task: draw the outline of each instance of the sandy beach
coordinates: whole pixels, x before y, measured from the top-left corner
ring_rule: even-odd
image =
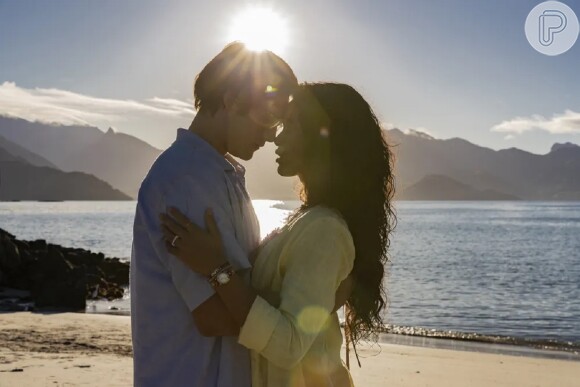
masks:
[[[130,317],[124,316],[98,315],[94,314],[17,312],[0,314],[0,387],[67,386],[132,386],[132,366],[130,332]],[[580,361],[561,360],[417,347],[401,345],[381,344],[372,346],[363,346],[358,348],[363,368],[357,368],[355,357],[351,356],[351,369],[356,386],[475,386],[559,386],[580,386]]]

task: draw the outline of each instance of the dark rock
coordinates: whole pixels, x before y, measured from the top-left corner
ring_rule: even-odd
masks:
[[[65,282],[57,281],[46,282],[41,285],[34,296],[36,307],[40,308],[53,307],[65,308],[75,310],[84,310],[86,306],[86,289],[86,279],[81,275],[76,280],[72,278]]]
[[[34,308],[30,303],[24,303],[20,302],[17,300],[7,299],[9,300],[0,300],[0,311],[3,312],[27,311],[31,311],[35,309]]]
[[[129,282],[129,265],[122,262],[121,263],[117,257],[113,259],[105,259],[100,266],[105,272],[110,280],[119,284],[123,286],[127,286]]]
[[[15,236],[9,233],[4,230],[0,229],[0,240],[5,239],[11,239],[11,240],[15,239]]]
[[[8,271],[17,267],[20,265],[20,255],[19,250],[16,244],[11,239],[0,240],[0,269],[5,269]]]
[[[85,308],[86,299],[93,299],[104,298],[111,300],[123,297],[124,291],[123,286],[127,286],[129,281],[129,264],[121,261],[117,258],[107,258],[101,253],[93,253],[84,249],[68,248],[46,243],[43,239],[29,242],[16,240],[14,236],[0,229],[0,286],[30,291],[36,306],[42,308],[63,308],[77,310]],[[4,309],[19,310],[17,303],[13,305],[4,305]]]
[[[28,242],[29,247],[33,250],[40,251],[47,251],[48,246],[45,240],[34,240],[36,241],[32,241]]]

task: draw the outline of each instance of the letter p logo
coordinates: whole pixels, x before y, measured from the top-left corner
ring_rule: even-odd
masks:
[[[546,1],[533,8],[528,15],[525,25],[525,33],[529,43],[536,51],[549,56],[553,56],[561,54],[573,47],[579,35],[580,28],[577,16],[571,8],[565,4],[557,1]]]
[[[554,43],[554,36],[559,33],[565,30],[567,23],[567,19],[565,14],[557,10],[545,10],[539,17],[539,39],[540,43],[544,46],[549,46]]]

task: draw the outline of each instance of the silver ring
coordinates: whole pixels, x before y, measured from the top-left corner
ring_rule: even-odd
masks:
[[[173,247],[176,247],[176,243],[177,241],[180,237],[179,235],[175,235],[171,243],[172,248]]]

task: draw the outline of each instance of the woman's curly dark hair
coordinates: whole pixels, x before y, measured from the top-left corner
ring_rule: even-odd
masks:
[[[326,83],[300,84],[293,98],[304,139],[304,170],[301,175],[303,204],[296,215],[316,205],[322,205],[337,210],[345,220],[353,239],[355,248],[355,259],[352,273],[355,285],[348,301],[350,315],[347,320],[351,340],[355,343],[377,332],[382,323],[381,312],[387,301],[383,281],[390,243],[390,235],[396,224],[396,218],[392,202],[394,193],[393,158],[378,120],[366,100],[353,88],[347,84]]]

